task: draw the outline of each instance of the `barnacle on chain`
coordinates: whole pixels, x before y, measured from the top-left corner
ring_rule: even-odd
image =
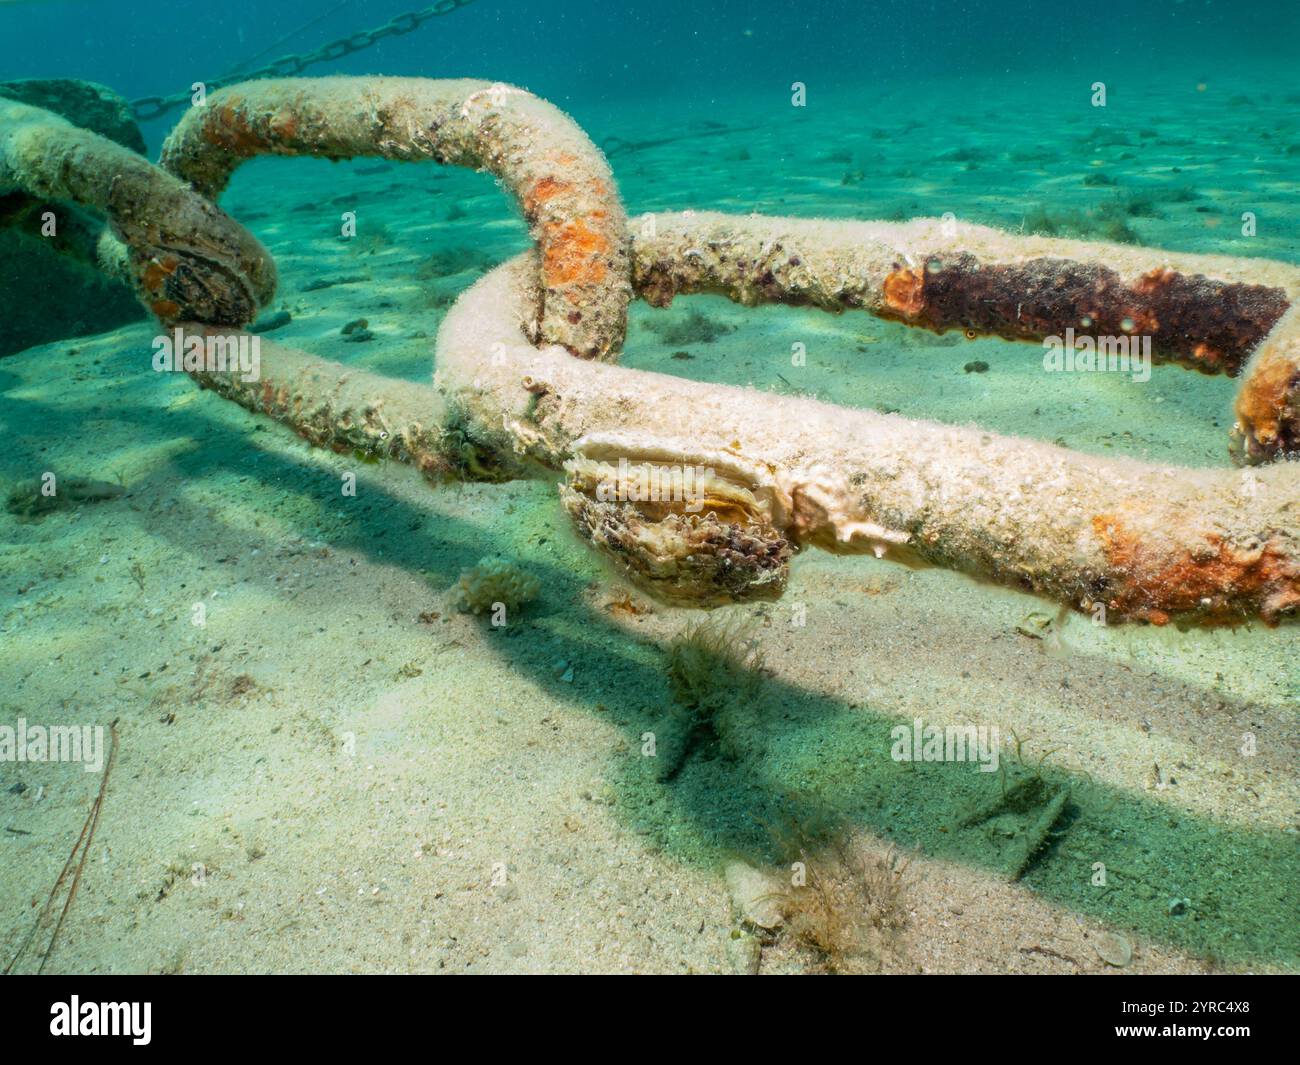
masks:
[[[567,481],[560,486],[561,499],[579,534],[614,563],[625,576],[662,600],[712,607],[745,599],[772,599],[783,593],[794,548],[772,523],[769,510],[750,487],[707,466],[666,461],[664,455],[629,454],[596,458],[580,454],[565,463]]]

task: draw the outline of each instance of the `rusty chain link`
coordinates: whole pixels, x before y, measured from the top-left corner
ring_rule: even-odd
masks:
[[[333,41],[305,55],[289,54],[257,69],[202,83],[207,91],[214,91],[231,84],[264,78],[279,78],[299,75],[309,67],[319,63],[335,61],[365,49],[386,38],[412,33],[433,18],[448,15],[474,2],[474,0],[438,0],[430,6],[398,15],[385,24],[372,30],[361,31]],[[131,102],[133,117],[142,122],[159,118],[178,107],[186,106],[191,102],[193,91],[183,91],[172,95],[144,97]]]
[[[1185,624],[1277,623],[1300,615],[1300,525],[1300,382],[1300,271],[1290,264],[1021,235],[938,218],[896,222],[801,219],[691,212],[643,216],[630,226],[605,158],[566,114],[516,88],[494,100],[492,82],[364,77],[269,81],[231,87],[209,107],[190,108],[164,147],[159,166],[36,107],[0,102],[0,193],[66,200],[106,213],[126,251],[100,266],[131,278],[161,323],[228,347],[275,289],[271,256],[214,204],[235,168],[256,155],[438,159],[493,171],[517,198],[538,246],[488,274],[456,300],[438,327],[433,386],[394,381],[269,343],[252,377],[229,362],[188,370],[206,387],[291,426],[314,445],[414,463],[429,478],[503,479],[562,469],[561,499],[579,535],[651,595],[700,606],[781,595],[793,553],[808,547],[944,567],[1045,596],[1097,617]],[[1154,359],[1244,376],[1236,404],[1235,457],[1259,470],[1200,468],[1096,456],[1033,440],[617,366],[631,296],[661,307],[691,293],[724,295],[741,304],[775,303],[857,311],[941,333],[949,329],[1050,345],[1084,316],[1104,339],[1140,329]],[[662,500],[612,497],[607,488],[633,474],[646,489],[685,468],[705,471],[704,512],[662,507]]]

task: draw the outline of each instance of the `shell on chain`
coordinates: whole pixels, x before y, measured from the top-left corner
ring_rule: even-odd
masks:
[[[560,487],[561,499],[580,536],[613,562],[625,576],[661,600],[711,607],[741,600],[777,598],[784,592],[793,546],[772,523],[770,510],[749,486],[707,465],[667,461],[673,453],[659,448],[653,458],[633,447],[613,461],[610,445],[594,448],[602,458],[580,453],[564,464],[567,479]]]

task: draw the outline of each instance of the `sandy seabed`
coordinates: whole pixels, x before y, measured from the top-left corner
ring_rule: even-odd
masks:
[[[908,860],[885,937],[873,932],[850,966],[880,972],[1181,972],[1300,969],[1296,627],[1195,631],[1095,624],[1036,599],[950,574],[811,552],[795,560],[784,600],[730,608],[763,656],[759,694],[734,710],[739,739],[701,746],[668,781],[643,754],[645,734],[676,728],[666,648],[698,615],[632,594],[572,536],[549,481],[430,489],[414,473],[314,451],[286,431],[150,366],[153,324],[30,350],[0,363],[1,480],[18,483],[47,471],[122,483],[125,494],[29,520],[0,513],[0,724],[118,724],[119,753],[77,898],[47,969],[72,972],[442,971],[818,972],[828,960],[790,929],[756,935],[722,873],[732,861],[783,877],[782,839],[834,823],[860,854],[895,846]],[[630,211],[697,209],[853,218],[957,217],[1000,226],[1097,226],[1120,217],[1144,245],[1300,261],[1295,242],[1300,113],[1286,85],[1196,86],[1192,78],[1113,95],[1104,112],[1076,85],[944,85],[758,101],[609,106],[576,116],[606,147]],[[1117,374],[1045,374],[1038,347],[923,333],[874,320],[692,297],[661,311],[635,305],[624,361],[639,367],[787,392],[1164,462],[1224,466],[1233,383],[1160,366],[1145,384]],[[278,308],[293,315],[274,340],[392,375],[427,381],[438,323],[457,293],[528,242],[524,228],[489,177],[425,166],[261,160],[244,167],[221,202],[268,245],[282,269]],[[74,764],[0,763],[0,955],[7,961],[30,930],[77,837],[100,780]],[[1013,782],[1037,777],[1070,799],[1020,880],[1009,877],[1005,858],[1041,806],[971,820],[1008,782],[968,764],[900,763],[890,758],[890,728],[915,721],[998,727]],[[455,608],[455,580],[482,557],[502,554],[541,579],[543,594],[502,629]],[[357,344],[341,329],[361,317],[373,339]],[[342,212],[356,211],[357,237],[339,239]],[[1244,211],[1258,216],[1257,236],[1240,235]],[[35,968],[45,934],[18,968]]]

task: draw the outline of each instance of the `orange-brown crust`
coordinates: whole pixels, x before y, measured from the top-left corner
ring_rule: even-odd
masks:
[[[1239,392],[1235,406],[1240,423],[1248,428],[1257,444],[1268,447],[1277,443],[1283,431],[1283,421],[1300,388],[1300,369],[1283,356],[1276,355],[1271,358],[1266,356],[1252,371]]]
[[[547,176],[539,179],[523,190],[521,198],[525,214],[530,220],[534,219],[540,206],[557,196],[568,192],[573,188],[571,183],[553,177]]]
[[[141,274],[141,282],[145,291],[155,295],[162,289],[166,282],[177,270],[180,264],[178,259],[173,256],[167,256],[161,259],[150,260],[145,266]]]
[[[909,268],[901,267],[896,269],[886,277],[883,287],[884,300],[889,310],[904,318],[915,318],[925,309],[924,286],[924,278],[922,274]]]
[[[210,119],[202,124],[202,137],[208,143],[241,157],[250,157],[258,154],[267,148],[265,139],[252,125],[237,100],[233,100],[212,111]]]
[[[1279,537],[1245,544],[1234,544],[1213,533],[1205,533],[1202,547],[1170,553],[1154,547],[1117,515],[1104,514],[1093,517],[1092,526],[1103,546],[1108,564],[1105,580],[1108,609],[1163,626],[1175,615],[1193,615],[1206,624],[1231,622],[1255,615],[1273,625],[1284,614],[1300,608],[1300,562]]]
[[[606,236],[589,227],[582,219],[575,219],[562,224],[548,226],[544,243],[543,277],[546,285],[555,286],[578,284],[600,284],[607,276],[606,256],[610,249],[610,241]]]

